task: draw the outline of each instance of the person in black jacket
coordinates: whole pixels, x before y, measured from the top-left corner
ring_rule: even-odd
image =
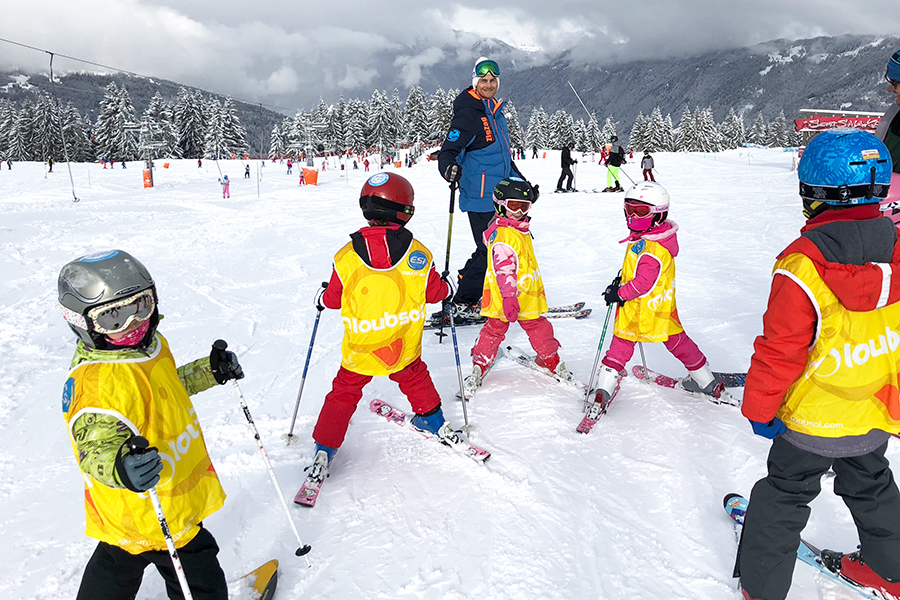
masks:
[[[499,68],[495,61],[482,57],[475,64],[472,75],[472,86],[460,93],[453,103],[453,115],[449,129],[438,156],[438,170],[448,182],[459,184],[459,209],[467,214],[476,246],[475,250],[459,273],[458,289],[453,299],[454,318],[458,321],[481,319],[480,307],[484,278],[487,267],[487,250],[483,240],[483,234],[494,215],[492,192],[499,181],[511,176],[524,177],[513,162],[506,118],[501,111],[505,103],[494,98],[499,88]],[[445,323],[449,323],[449,316],[445,316]]]
[[[618,176],[621,165],[626,164],[625,157],[625,151],[622,146],[618,144],[618,137],[614,135],[610,138],[609,155],[605,163],[608,169],[607,174],[607,181],[608,185],[604,192],[613,192],[624,191],[620,183]]]
[[[574,176],[570,166],[578,162],[571,157],[571,151],[574,147],[574,143],[570,142],[563,149],[561,155],[561,165],[562,171],[556,187],[556,192],[561,192],[565,191],[570,192],[575,191],[573,186]],[[564,179],[567,179],[565,189],[562,188]]]

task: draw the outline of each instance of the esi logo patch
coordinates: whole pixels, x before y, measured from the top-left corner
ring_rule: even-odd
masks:
[[[368,184],[374,187],[378,187],[383,185],[388,182],[389,177],[387,173],[378,173],[370,177],[368,181]]]
[[[428,266],[428,259],[426,254],[420,250],[416,250],[409,255],[408,262],[409,267],[416,271],[420,271]]]
[[[451,142],[455,142],[459,139],[461,134],[459,130],[455,129],[453,129],[449,131],[447,136],[447,140]]]
[[[74,378],[70,377],[65,383],[62,397],[62,407],[63,413],[68,413],[74,393],[75,382]]]
[[[639,254],[645,249],[646,245],[646,240],[641,239],[632,246],[631,251],[635,254]]]

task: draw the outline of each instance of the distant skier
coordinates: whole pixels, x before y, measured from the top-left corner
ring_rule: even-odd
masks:
[[[649,180],[655,182],[655,179],[652,171],[655,167],[654,160],[649,151],[644,151],[644,155],[641,161],[641,166],[643,174],[644,180],[645,181]]]
[[[287,161],[287,173],[285,173],[289,175],[292,174],[292,170],[293,164],[292,159],[289,158]]]
[[[48,172],[51,173],[53,172],[53,166],[54,162],[52,158],[48,158],[47,165],[48,163]]]
[[[607,181],[608,185],[604,192],[614,192],[623,191],[618,176],[621,165],[626,164],[625,157],[625,150],[619,145],[617,136],[613,135],[610,139],[609,153],[605,163],[607,167]]]
[[[484,233],[484,241],[488,248],[488,269],[484,281],[480,315],[487,318],[472,350],[473,364],[472,372],[465,380],[466,391],[472,392],[481,385],[483,375],[492,365],[511,323],[518,322],[527,335],[532,347],[537,352],[536,365],[566,381],[574,381],[574,377],[557,354],[560,347],[549,320],[542,316],[548,307],[542,280],[532,244],[529,211],[539,195],[528,182],[516,177],[500,180],[492,193],[495,216]]]
[[[250,178],[250,166],[248,163],[246,166],[245,164],[244,178]]]
[[[85,568],[76,600],[135,599],[146,567],[152,564],[164,579],[171,598],[182,598],[166,542],[147,491],[156,488],[189,586],[196,600],[227,599],[226,579],[216,557],[219,547],[202,522],[224,505],[225,495],[208,453],[200,423],[189,396],[245,375],[234,353],[213,346],[210,355],[177,368],[167,340],[156,331],[160,318],[155,281],[145,267],[127,252],[114,250],[77,259],[63,266],[58,279],[58,300],[65,319],[79,339],[63,391],[63,416],[84,481],[86,535],[99,541]],[[140,435],[147,447],[134,443]]]
[[[579,162],[571,157],[571,152],[574,147],[574,143],[570,142],[562,149],[561,156],[561,165],[562,171],[556,187],[556,192],[571,192],[575,191],[573,185],[574,177],[571,166]],[[563,189],[563,183],[566,179],[566,187]]]
[[[671,199],[666,189],[656,182],[640,182],[625,194],[624,207],[627,226],[631,234],[624,240],[627,244],[622,271],[602,293],[607,306],[617,304],[613,337],[597,377],[597,389],[602,392],[605,406],[615,395],[620,379],[625,376],[625,366],[632,356],[637,342],[660,342],[685,366],[689,373],[681,382],[686,390],[712,395],[719,392],[706,357],[692,339],[685,332],[678,315],[675,294],[675,259],[678,255],[677,224],[667,218]],[[594,411],[603,408],[595,404]]]
[[[368,158],[367,157],[364,161],[364,172],[369,172],[370,168],[370,162]]]
[[[199,155],[197,158],[198,169],[202,167],[202,159]]]
[[[535,144],[532,149],[532,159],[538,159],[539,157],[537,146]]]
[[[891,179],[888,148],[872,134],[856,129],[825,130],[810,141],[797,167],[804,215],[808,219],[799,237],[777,256],[761,337],[756,338],[743,398],[742,414],[749,419],[754,433],[773,440],[767,458],[768,475],[754,485],[745,518],[738,564],[744,599],[784,600],[790,588],[800,535],[810,516],[810,504],[820,492],[822,478],[830,469],[834,474],[833,487],[850,511],[859,536],[859,549],[847,555],[823,550],[824,563],[839,571],[841,577],[878,592],[878,597],[900,598],[900,494],[885,453],[892,434],[900,433],[900,403],[897,386],[900,373],[900,348],[895,342],[900,314],[900,244],[891,220],[880,218],[878,204],[887,194]],[[831,529],[842,527],[842,521],[831,523]]]
[[[219,182],[222,187],[222,198],[230,198],[230,182],[228,177],[229,176],[225,175],[219,179]]]
[[[309,474],[319,477],[328,467],[344,440],[351,418],[362,395],[363,388],[376,376],[387,376],[399,385],[401,392],[406,395],[415,414],[410,422],[412,426],[436,435],[446,444],[456,446],[466,442],[459,432],[454,430],[443,414],[439,395],[421,355],[426,303],[441,303],[448,295],[451,287],[436,273],[430,252],[405,227],[414,214],[414,190],[406,179],[394,173],[377,173],[368,179],[361,189],[359,204],[369,225],[350,235],[351,240],[335,255],[332,276],[321,299],[325,308],[340,309],[345,326],[341,366],[325,399],[313,432],[317,452]],[[400,327],[387,324],[390,319],[405,319]]]

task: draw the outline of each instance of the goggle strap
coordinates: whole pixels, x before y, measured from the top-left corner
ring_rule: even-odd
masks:
[[[807,199],[839,204],[851,204],[853,200],[878,198],[883,199],[888,196],[889,184],[875,183],[875,170],[873,166],[871,182],[863,184],[849,186],[845,185],[839,186],[815,186],[800,182],[800,196]]]

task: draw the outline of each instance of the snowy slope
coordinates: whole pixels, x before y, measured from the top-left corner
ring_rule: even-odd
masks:
[[[214,463],[229,496],[224,508],[205,522],[221,545],[220,559],[230,581],[272,557],[282,561],[278,598],[374,598],[509,599],[532,598],[737,599],[731,574],[734,546],[731,525],[720,505],[726,491],[748,492],[764,471],[768,442],[754,436],[739,410],[627,380],[610,412],[588,437],[573,431],[581,418],[579,394],[509,362],[500,362],[468,408],[476,442],[494,453],[484,467],[382,421],[368,411],[368,401],[378,396],[409,409],[397,386],[385,378],[370,383],[316,508],[290,507],[304,542],[312,544],[311,569],[292,554],[297,545],[230,386],[208,391],[194,398]],[[363,171],[320,173],[321,186],[300,188],[282,165],[253,166],[254,178],[245,181],[239,160],[220,165],[233,179],[231,200],[221,200],[215,162],[172,161],[172,168],[156,170],[156,189],[142,190],[139,163],[110,171],[95,165],[72,165],[78,203],[73,203],[65,164],[46,176],[42,164],[24,163],[0,172],[0,515],[0,539],[7,548],[0,570],[0,598],[73,599],[95,541],[85,538],[82,483],[61,416],[60,397],[75,342],[56,305],[56,278],[63,263],[89,252],[117,246],[135,254],[156,276],[164,320],[161,325],[180,364],[206,354],[215,338],[225,338],[241,358],[247,377],[240,383],[282,486],[292,496],[312,458],[311,429],[339,364],[342,324],[333,310],[322,316],[295,431],[302,442],[286,447],[280,436],[288,431],[315,316],[313,296],[330,274],[332,256],[363,223],[357,202]],[[764,310],[774,256],[795,237],[802,222],[791,153],[753,149],[710,155],[656,154],[660,178],[674,198],[670,215],[679,225],[678,296],[680,318],[717,370],[746,370]],[[625,230],[620,194],[551,194],[558,174],[558,153],[548,152],[546,159],[521,161],[521,170],[546,191],[533,210],[535,247],[551,305],[586,300],[595,312],[587,321],[554,321],[566,365],[583,381],[589,377],[606,311],[599,294],[621,266]],[[444,266],[449,190],[430,162],[401,171],[417,189],[416,214],[409,227]],[[851,518],[826,482],[805,535],[818,545],[850,551],[857,545]],[[423,352],[453,423],[462,424],[453,346],[426,332]],[[837,585],[815,581],[811,568],[798,565],[791,598],[853,598]],[[452,267],[459,268],[473,247],[467,219],[455,212]],[[647,345],[647,361],[656,370],[680,376],[685,369],[659,345]],[[578,188],[605,188],[603,168],[583,159],[576,174]],[[165,599],[161,577],[148,572],[139,598]],[[463,327],[458,331],[464,369],[477,331]],[[507,340],[527,349],[527,337],[514,325]],[[635,159],[624,170],[636,178]]]

